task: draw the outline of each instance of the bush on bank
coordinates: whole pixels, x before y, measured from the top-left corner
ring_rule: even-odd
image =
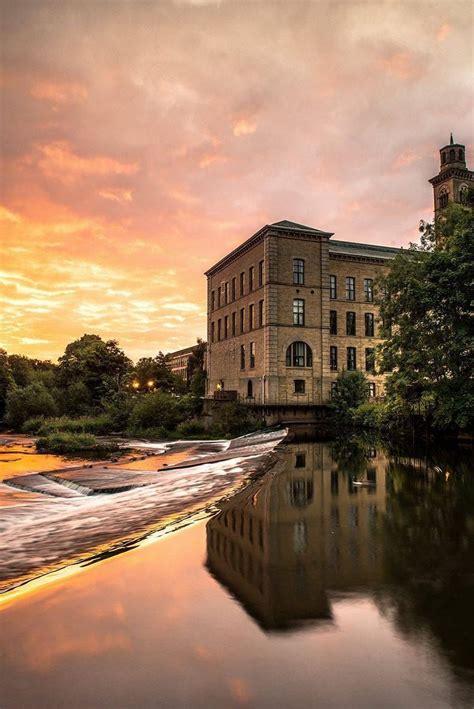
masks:
[[[56,432],[79,433],[90,433],[96,435],[105,435],[111,433],[114,429],[114,423],[110,416],[106,414],[102,414],[97,416],[86,416],[75,418],[65,417],[67,416],[49,418],[35,417],[26,421],[22,428],[23,432],[43,436]]]
[[[99,442],[93,434],[81,433],[54,432],[39,438],[36,444],[37,450],[41,452],[62,454],[67,453],[87,452],[106,453],[110,453],[118,450],[117,444]]]

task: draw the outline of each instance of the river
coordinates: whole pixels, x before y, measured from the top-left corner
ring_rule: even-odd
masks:
[[[346,440],[342,443],[294,442],[248,442],[247,447],[228,452],[225,444],[185,444],[165,452],[168,472],[151,457],[116,462],[121,471],[161,469],[162,480],[147,479],[149,487],[50,502],[46,495],[12,487],[12,498],[0,484],[7,500],[0,512],[10,513],[0,530],[13,552],[1,568],[4,592],[0,597],[2,676],[0,703],[1,709],[67,707],[328,707],[465,707],[474,705],[473,617],[474,483],[470,450],[388,453],[384,445]],[[86,469],[80,473],[82,490],[93,479]],[[16,464],[23,475],[29,468],[19,452]],[[190,468],[170,469],[192,459]]]

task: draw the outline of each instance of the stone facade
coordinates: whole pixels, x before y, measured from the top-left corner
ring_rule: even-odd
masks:
[[[331,395],[331,383],[348,364],[347,348],[355,348],[355,367],[365,370],[366,349],[373,350],[378,342],[377,307],[365,299],[364,282],[375,280],[399,250],[391,248],[365,245],[331,240],[333,234],[286,221],[264,227],[208,271],[208,328],[207,393],[210,398],[220,389],[237,391],[240,399],[263,405],[318,405],[328,403]],[[368,372],[374,397],[383,394],[383,377]],[[355,313],[355,334],[346,335],[346,312]],[[346,300],[346,277],[354,279],[354,300]],[[337,347],[338,356],[337,369],[331,369],[330,347]],[[374,335],[365,333],[365,313],[373,319]],[[331,310],[337,313],[337,334],[330,334]],[[330,276],[336,276],[337,288],[336,298],[331,298]],[[347,296],[353,297],[349,288]]]
[[[182,349],[178,351],[172,352],[167,355],[169,368],[171,372],[185,381],[189,381],[189,360],[199,346],[195,345],[190,347]]]

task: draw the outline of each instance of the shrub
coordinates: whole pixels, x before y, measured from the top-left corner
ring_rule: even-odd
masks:
[[[13,387],[8,391],[6,399],[6,406],[5,423],[15,429],[21,429],[21,427],[28,419],[39,416],[50,417],[57,414],[57,406],[52,396],[43,384],[38,383],[34,383],[22,388],[18,387]]]
[[[38,434],[41,428],[45,422],[45,418],[42,416],[37,416],[29,419],[23,424],[22,428],[22,432],[29,434]]]
[[[233,437],[253,432],[262,428],[264,425],[263,419],[253,410],[249,407],[235,402],[230,402],[219,407],[219,420],[214,424],[212,432],[225,437]]]
[[[185,437],[194,437],[206,435],[206,432],[202,424],[197,421],[185,421],[177,425],[176,431],[182,436]]]
[[[54,432],[85,433],[89,433],[97,435],[102,435],[110,433],[113,429],[113,421],[105,414],[92,417],[86,417],[70,418],[65,416],[46,419],[42,419],[41,425],[38,425],[41,419],[37,418],[32,420],[27,421],[22,430],[25,432],[36,433],[40,435],[47,435]]]
[[[184,396],[180,401],[171,394],[160,391],[153,392],[144,394],[138,397],[129,419],[129,427],[131,432],[136,432],[152,428],[156,428],[163,427],[168,430],[174,430],[177,424],[186,417]]]
[[[55,432],[39,438],[36,444],[37,450],[41,452],[56,453],[68,453],[86,451],[91,451],[99,453],[118,451],[118,446],[115,444],[99,442],[92,434],[82,433]]]

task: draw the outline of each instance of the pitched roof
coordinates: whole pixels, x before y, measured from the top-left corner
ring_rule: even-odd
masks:
[[[399,248],[372,244],[351,242],[335,240],[331,240],[329,243],[329,254],[336,254],[377,258],[388,259],[393,259],[402,250]]]
[[[283,220],[269,225],[273,228],[279,228],[283,229],[287,231],[292,230],[300,232],[306,232],[319,235],[332,236],[334,233],[327,232],[304,225],[287,220]]]

